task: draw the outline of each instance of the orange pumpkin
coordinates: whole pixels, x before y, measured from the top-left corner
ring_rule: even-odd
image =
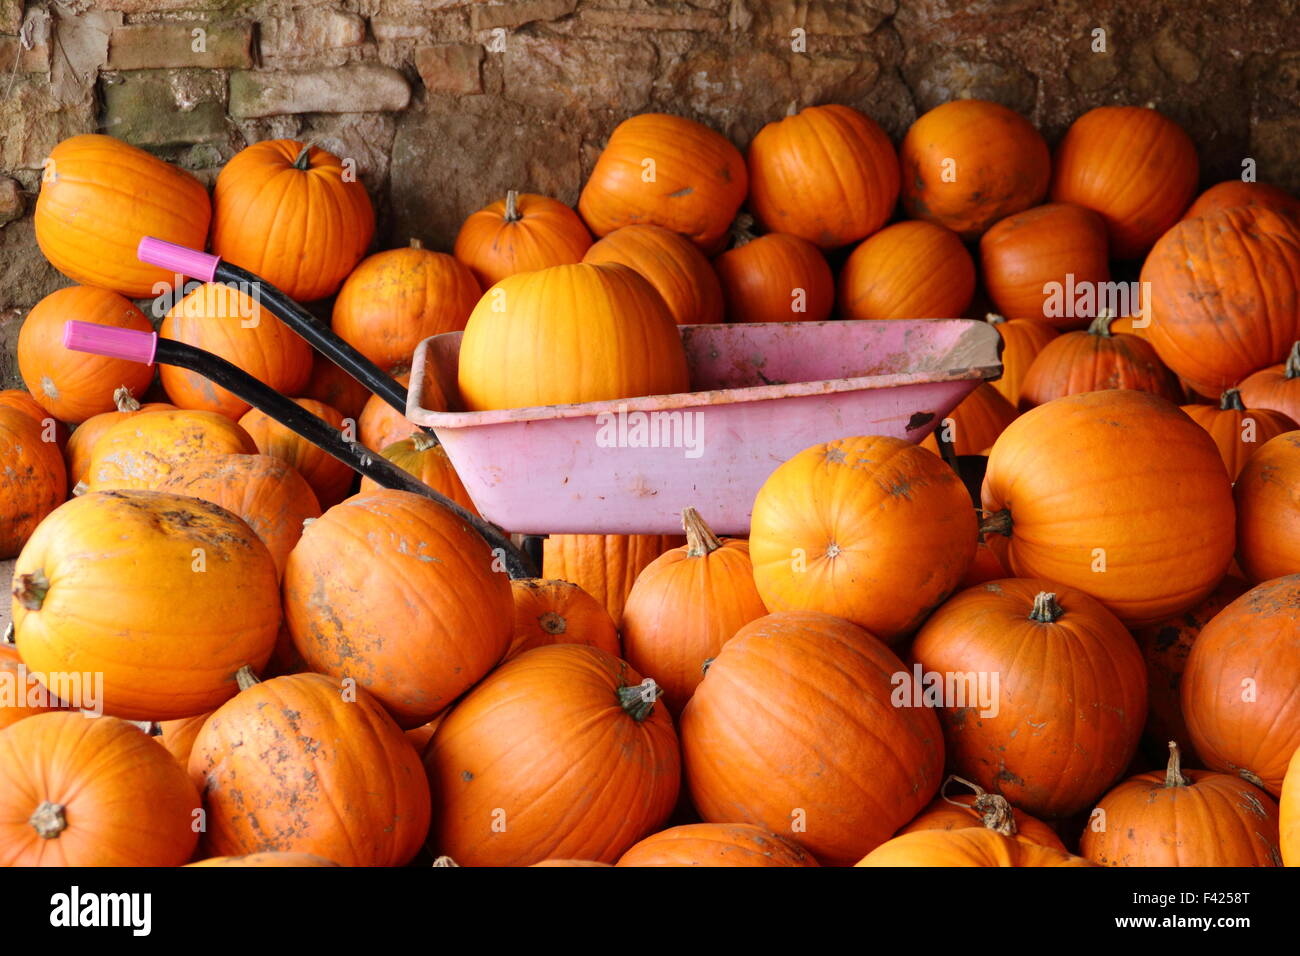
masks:
[[[839,309],[845,319],[949,318],[963,316],[970,303],[975,289],[975,267],[970,254],[955,233],[941,226],[925,222],[908,221],[896,223],[881,230],[856,247],[845,262],[839,281]]]
[[[158,331],[161,338],[180,342],[217,354],[276,391],[295,395],[306,383],[311,371],[312,348],[305,340],[241,290],[221,283],[207,283],[192,291],[168,311]],[[160,365],[160,378],[167,395],[177,407],[217,412],[236,421],[250,409],[249,403],[200,374],[175,365]]]
[[[924,830],[901,835],[887,842],[854,865],[864,867],[1087,867],[1097,865],[1086,859],[1071,855],[1058,849],[1004,836],[991,830],[978,828],[966,828],[950,830]]]
[[[834,104],[810,107],[764,126],[750,143],[747,158],[750,185],[749,206],[768,231],[796,235],[827,250],[863,239],[878,230],[890,217],[899,193],[898,163],[892,143],[876,121],[851,107]]]
[[[976,784],[953,775],[947,778],[939,796],[906,826],[899,831],[897,835],[926,830],[946,830],[984,828],[1005,836],[1068,852],[1054,830],[1045,823],[1014,807],[1000,794],[990,793]],[[942,790],[954,780],[970,788],[974,792],[951,798]]]
[[[952,442],[956,455],[973,455],[986,454],[1002,431],[1017,417],[1017,410],[989,382],[979,384],[939,425],[938,429],[946,439]],[[938,445],[933,432],[919,444],[935,453],[939,453]]]
[[[777,233],[756,237],[746,229],[745,217],[741,217],[733,248],[717,257],[714,263],[723,289],[728,320],[734,322],[824,321],[830,317],[835,297],[834,278],[823,254],[812,243],[793,235]]]
[[[1203,404],[1183,405],[1183,410],[1210,434],[1220,452],[1230,477],[1236,481],[1243,467],[1256,448],[1277,436],[1296,428],[1297,424],[1284,414],[1263,409],[1249,409],[1243,404],[1239,389],[1227,389],[1222,395],[1218,407]],[[1300,564],[1296,565],[1295,571],[1300,571]]]
[[[204,797],[208,823],[200,846],[206,855],[240,855],[272,851],[308,853],[349,866],[403,866],[417,853],[427,832],[431,809],[429,788],[415,750],[372,695],[357,686],[342,694],[336,680],[321,674],[284,675],[259,684],[247,669],[240,672],[240,693],[210,716],[194,742],[188,772]]]
[[[1086,112],[1070,126],[1055,153],[1051,201],[1071,203],[1094,210],[1105,219],[1111,257],[1119,259],[1140,258],[1181,216],[1195,193],[1199,171],[1196,149],[1190,137],[1178,124],[1150,108],[1126,106],[1102,106]]]
[[[620,867],[671,867],[694,866],[723,867],[807,867],[819,865],[812,855],[792,840],[784,838],[761,827],[747,824],[699,823],[674,827],[649,836],[634,845],[621,856],[616,865]]]
[[[538,647],[502,665],[469,693],[441,723],[423,762],[439,803],[429,842],[465,866],[520,866],[558,857],[614,862],[639,839],[662,825],[676,802],[680,773],[677,736],[667,712],[655,703],[658,688],[619,659],[594,647],[566,644]]]
[[[1177,743],[1169,741],[1168,769],[1138,775],[1120,784],[1101,798],[1080,841],[1080,854],[1103,865],[1150,867],[1170,866],[1201,867],[1282,866],[1278,838],[1278,806],[1266,792],[1236,776],[1199,770],[1182,771]]]
[[[1219,583],[1234,551],[1234,518],[1230,483],[1214,442],[1174,404],[1143,391],[1107,390],[1068,396],[1041,405],[1020,416],[1002,433],[990,453],[982,493],[990,542],[1011,572],[1018,577],[1038,577],[1075,587],[1102,601],[1126,623],[1143,625],[1197,605]]]
[[[1286,774],[1280,797],[1280,849],[1283,862],[1288,867],[1300,866],[1300,747],[1293,756]]]
[[[82,134],[63,140],[48,154],[34,216],[36,238],[41,250],[52,265],[75,282],[117,292],[135,299],[159,294],[162,285],[175,283],[175,276],[161,268],[139,261],[136,247],[143,236],[151,236],[200,250],[205,247],[212,210],[206,190],[192,175],[116,138],[98,134]]]
[[[414,435],[385,446],[381,452],[383,456],[427,485],[477,515],[477,510],[445,451],[433,436],[418,430]],[[365,493],[381,488],[375,481],[363,475],[359,491]]]
[[[63,459],[56,444],[44,441],[42,426],[22,412],[12,408],[0,407],[0,459],[4,464],[0,476],[0,559],[11,558],[18,554],[38,526],[67,496],[67,478]]]
[[[142,404],[133,397],[131,391],[124,387],[119,387],[113,391],[114,410],[95,415],[81,423],[72,433],[64,450],[69,484],[73,486],[86,479],[95,443],[111,426],[124,419],[139,414],[152,411],[175,409],[170,403],[152,403]]]
[[[374,694],[404,729],[425,723],[488,672],[504,655],[511,641],[513,608],[508,577],[494,569],[493,553],[479,536],[443,507],[412,493],[385,489],[353,497],[312,522],[289,557],[283,580],[285,618],[294,643],[312,670],[339,678],[351,678]],[[340,566],[339,556],[346,553],[353,557]]]
[[[358,420],[372,394],[369,389],[323,355],[317,353],[313,355],[312,369],[307,382],[300,392],[301,397],[313,399],[338,410],[346,419]]]
[[[1001,579],[1009,576],[997,554],[988,544],[982,534],[977,543],[975,557],[967,573],[959,584],[957,590],[961,590],[991,581]]]
[[[1240,776],[1278,796],[1290,758],[1300,744],[1300,662],[1293,650],[1300,630],[1300,574],[1265,581],[1234,601],[1202,629],[1188,656],[1181,689],[1183,711],[1194,747],[1208,768]]]
[[[550,535],[543,541],[543,576],[548,579],[559,579],[575,583],[604,606],[617,626],[621,626],[625,601],[641,571],[660,555],[685,543],[683,536],[661,535]]]
[[[20,412],[35,422],[41,427],[43,439],[52,440],[61,450],[65,450],[69,441],[69,429],[64,423],[50,416],[42,406],[24,389],[0,389],[0,408],[10,408]]]
[[[694,508],[686,507],[681,514],[688,545],[665,552],[640,573],[628,597],[622,619],[624,657],[636,670],[653,675],[664,691],[663,702],[676,717],[704,677],[704,666],[742,626],[768,613],[755,585],[747,540],[717,538]]]
[[[466,410],[487,410],[585,402],[682,392],[690,390],[685,355],[677,327],[663,300],[647,280],[627,266],[579,264],[554,267],[507,278],[488,292],[472,312],[460,346],[458,381],[463,404]]]
[[[258,450],[249,434],[238,424],[217,412],[189,409],[162,409],[127,416],[111,424],[94,442],[85,478],[91,492],[115,489],[154,489],[178,467],[197,458],[226,454],[254,454]]]
[[[356,420],[356,429],[360,442],[366,447],[372,449],[383,449],[397,442],[413,437],[421,432],[420,427],[409,421],[402,412],[395,409],[378,395],[371,395],[364,404],[361,414]],[[430,379],[426,383],[424,404],[426,408],[445,410],[445,402],[435,402],[429,391]],[[410,387],[410,373],[395,375],[396,381],[404,387]]]
[[[969,496],[956,474],[936,456],[901,439],[874,436],[843,439],[806,449],[778,467],[762,486],[754,502],[749,543],[757,590],[767,608],[776,611],[820,611],[846,618],[887,642],[896,642],[914,630],[962,579],[974,557],[977,523]]]
[[[321,508],[331,508],[350,494],[356,474],[350,465],[338,459],[259,410],[251,408],[239,421],[240,427],[251,437],[257,453],[284,461],[295,469],[312,488]],[[344,430],[344,418],[336,410],[315,400],[298,398],[293,401],[337,430]]]
[[[280,852],[269,852],[248,854],[240,856],[229,856],[213,857],[185,865],[189,867],[337,867],[338,864],[317,855],[306,853]]]
[[[1243,401],[1249,408],[1268,409],[1282,413],[1293,420],[1300,421],[1300,340],[1292,346],[1285,362],[1255,372],[1243,380],[1238,387]]]
[[[33,716],[0,733],[0,865],[77,867],[180,866],[190,858],[198,838],[195,822],[202,812],[198,794],[180,766],[135,726],[109,715],[90,720],[72,711]]]
[[[21,720],[38,714],[68,709],[62,700],[55,694],[47,689],[43,692],[37,688],[38,681],[28,670],[17,653],[15,645],[0,641],[0,682],[4,683],[7,689],[0,697],[0,731]]]
[[[263,667],[271,653],[282,614],[274,561],[267,549],[242,520],[212,503],[169,493],[127,490],[85,494],[64,504],[41,524],[19,557],[14,570],[14,640],[27,667],[41,673],[84,672],[102,674],[102,711],[131,720],[171,720],[212,710],[235,693],[234,673],[242,666]]]
[[[748,190],[748,176],[743,156],[724,136],[699,123],[674,115],[647,113],[627,118],[614,129],[581,193],[577,207],[587,225],[598,238],[629,224],[648,223],[659,225],[686,236],[707,254],[718,251]]]
[[[1205,190],[1189,207],[1182,218],[1189,219],[1211,214],[1222,209],[1239,206],[1262,206],[1295,215],[1300,213],[1300,200],[1280,188],[1259,182],[1244,182],[1238,178],[1219,183]]]
[[[455,241],[453,256],[470,269],[484,291],[513,274],[580,262],[592,243],[591,236],[581,218],[567,205],[550,197],[508,190],[506,197],[470,215],[462,225]]]
[[[1237,555],[1240,566],[1252,581],[1258,582],[1300,572],[1300,431],[1290,431],[1269,440],[1248,457],[1238,476],[1234,490],[1237,518]]]
[[[594,861],[582,860],[570,860],[546,860],[530,865],[533,867],[612,867],[612,864]]]
[[[382,369],[410,365],[416,347],[423,339],[439,334],[463,330],[470,313],[482,293],[478,280],[464,264],[448,254],[425,250],[417,239],[407,247],[378,253],[362,261],[348,277],[333,305],[332,330]]]
[[[63,344],[64,324],[71,319],[111,327],[152,333],[154,327],[133,303],[112,291],[90,287],[74,286],[55,291],[43,299],[30,311],[21,328],[17,348],[18,365],[25,385],[35,400],[53,417],[65,422],[80,423],[93,416],[114,409],[114,390],[121,386],[137,392],[148,388],[153,376],[153,367],[125,360],[70,351]]]
[[[947,226],[968,242],[976,239],[998,221],[1040,203],[1048,190],[1051,162],[1047,144],[1037,130],[1018,113],[1002,105],[978,99],[960,99],[936,107],[914,121],[899,148],[902,188],[902,206],[908,217]]]
[[[1141,337],[1121,333],[1113,334],[1110,328],[1113,318],[1110,313],[1104,313],[1091,323],[1086,331],[1073,331],[1061,335],[1046,345],[1033,360],[1021,384],[1019,405],[1022,411],[1064,396],[1106,389],[1132,389],[1153,393],[1175,403],[1183,401],[1183,390],[1175,375],[1162,363],[1154,348]]]
[[[714,267],[695,245],[682,236],[657,225],[643,224],[626,226],[613,231],[590,247],[581,261],[596,264],[619,263],[638,271],[659,292],[678,326],[722,322],[724,317],[723,291]]]
[[[617,629],[605,608],[577,585],[566,581],[537,579],[511,580],[513,604],[513,638],[505,656],[508,660],[536,647],[565,643],[589,645],[605,651],[616,657],[622,656]]]
[[[891,696],[903,663],[865,630],[843,619],[812,611],[771,614],[748,624],[724,644],[683,713],[680,724],[683,759],[692,802],[706,822],[755,824],[780,835],[790,835],[825,865],[846,865],[875,848],[917,813],[936,792],[942,775],[943,755],[939,725],[930,707],[895,706]]]
[[[205,712],[195,716],[157,723],[159,733],[153,739],[171,754],[181,767],[188,772],[188,764],[194,741],[212,712]]]
[[[1000,315],[989,312],[985,319],[995,327],[1003,341],[1002,355],[1003,373],[1001,378],[991,383],[1011,404],[1018,405],[1022,383],[1034,359],[1041,350],[1059,334],[1056,329],[1042,321],[1023,319],[1007,319]]]
[[[309,484],[288,462],[265,455],[232,454],[185,461],[158,484],[158,489],[202,499],[225,509],[245,521],[267,547],[275,563],[277,574],[282,575],[288,555],[301,536],[304,520],[320,517],[321,509]]]
[[[1070,283],[1077,287],[1095,286],[1110,281],[1105,220],[1090,209],[1065,203],[1049,203],[1003,219],[981,236],[979,247],[982,274],[985,287],[998,310],[1004,314],[1041,320],[1060,328],[1074,328],[1086,324],[1088,316],[1059,315],[1051,306],[1047,286],[1054,282],[1063,289]]]

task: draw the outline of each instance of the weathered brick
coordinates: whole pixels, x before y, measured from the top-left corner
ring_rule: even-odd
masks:
[[[794,27],[803,28],[809,36],[848,36],[868,34],[877,28],[894,10],[894,0],[747,0],[746,5],[752,16],[752,28],[757,32],[789,37]]]
[[[24,211],[24,200],[21,188],[15,180],[5,176],[0,176],[0,225],[3,225],[21,217]]]
[[[728,21],[727,17],[696,11],[656,11],[597,9],[584,9],[581,14],[582,22],[590,27],[608,28],[639,29],[659,31],[719,32],[727,28]]]
[[[337,113],[394,111],[404,109],[410,101],[410,87],[404,76],[397,70],[382,66],[354,65],[345,67],[295,72],[236,71],[230,75],[230,114],[239,119],[309,112]]]
[[[379,17],[375,17],[370,20],[371,29],[377,41],[381,43],[420,40],[427,39],[432,36],[433,31],[430,25],[412,22],[406,19]]]
[[[425,88],[433,92],[458,93],[480,93],[483,89],[481,66],[484,54],[483,46],[475,44],[441,44],[417,48],[415,52],[415,64]]]
[[[359,15],[337,8],[297,10],[290,15],[261,21],[261,49],[263,54],[270,57],[300,57],[323,50],[357,46],[363,43],[365,38],[365,22]]]
[[[50,70],[50,49],[47,42],[42,42],[33,46],[29,49],[23,49],[19,36],[0,36],[0,74],[8,74],[15,71],[15,59],[17,59],[17,72],[28,73],[44,73]]]
[[[121,12],[128,15],[148,14],[177,11],[194,11],[199,12],[219,9],[228,11],[251,4],[254,0],[90,0],[89,6],[104,10]]]
[[[639,40],[626,42],[519,34],[508,39],[505,52],[505,93],[511,100],[554,111],[566,110],[581,111],[606,108],[628,114],[639,111],[648,104],[656,55],[650,44]]]
[[[183,70],[149,70],[115,74],[107,78],[103,87],[104,125],[111,134],[138,146],[162,146],[220,141],[227,136],[224,75],[218,72]]]
[[[506,2],[484,2],[475,4],[471,10],[472,29],[477,31],[520,26],[529,22],[554,20],[573,13],[577,6],[577,0],[506,0]]]
[[[248,21],[228,21],[215,23],[179,22],[128,25],[116,28],[110,36],[108,68],[115,70],[132,70],[162,68],[246,68],[251,66],[252,23]]]
[[[22,25],[24,8],[24,0],[0,0],[0,33],[7,34],[17,34]]]

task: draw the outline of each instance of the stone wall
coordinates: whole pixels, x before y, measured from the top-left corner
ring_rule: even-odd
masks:
[[[995,99],[1028,115],[1054,143],[1075,116],[1093,106],[1111,103],[1153,104],[1186,126],[1200,147],[1204,183],[1238,175],[1244,158],[1254,158],[1260,179],[1300,189],[1300,1],[1223,0],[480,0],[44,0],[0,0],[0,375],[12,382],[12,343],[24,309],[67,281],[42,261],[30,221],[43,158],[59,140],[78,132],[106,131],[187,167],[206,182],[245,143],[276,137],[305,138],[355,162],[380,211],[380,244],[392,245],[416,235],[432,248],[448,248],[463,217],[512,188],[549,193],[571,204],[611,128],[629,114],[651,110],[677,112],[713,125],[743,148],[758,129],[793,103],[843,102],[873,115],[897,140],[920,112],[954,97]]]

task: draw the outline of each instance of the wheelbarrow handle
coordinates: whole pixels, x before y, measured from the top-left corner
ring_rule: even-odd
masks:
[[[417,493],[438,503],[475,529],[499,555],[511,579],[539,577],[531,559],[514,545],[505,531],[482,519],[358,442],[348,442],[337,429],[221,357],[186,344],[158,337],[157,333],[107,327],[79,321],[65,322],[63,345],[69,349],[149,364],[158,363],[184,368],[197,373],[229,391],[383,487]]]
[[[254,289],[257,300],[266,303],[273,313],[330,360],[402,414],[406,414],[407,391],[395,380],[331,330],[324,328],[298,303],[265,279],[210,254],[152,237],[143,237],[137,247],[137,259],[205,282],[219,282],[242,289]]]

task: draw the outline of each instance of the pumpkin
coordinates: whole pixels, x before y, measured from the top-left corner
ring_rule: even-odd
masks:
[[[549,535],[543,542],[543,578],[565,580],[578,585],[605,607],[616,626],[621,626],[625,601],[641,571],[660,555],[685,543],[683,536],[661,535]]]
[[[1017,416],[1017,411],[992,384],[983,381],[947,417],[941,420],[937,430],[953,443],[956,455],[974,455],[985,454],[1000,434]],[[931,433],[919,444],[935,453],[940,453],[935,435]]]
[[[1055,848],[1004,836],[991,830],[979,828],[964,828],[950,830],[930,829],[913,832],[898,836],[884,844],[859,861],[854,866],[869,867],[1088,867],[1097,865],[1090,861]]]
[[[957,475],[938,457],[899,438],[871,436],[842,439],[804,450],[775,469],[760,489],[753,505],[749,546],[758,593],[771,611],[821,611],[851,620],[886,642],[896,642],[914,630],[963,578],[974,556],[977,526],[969,495]]]
[[[647,837],[636,844],[621,856],[616,865],[620,867],[671,867],[694,866],[721,867],[807,867],[820,865],[809,853],[791,839],[784,838],[761,827],[748,824],[698,823],[673,827]]]
[[[659,225],[690,238],[705,254],[718,251],[749,188],[744,157],[725,137],[700,123],[670,114],[645,113],[623,120],[612,132],[581,193],[577,207],[588,227],[600,238],[625,225],[644,223]]]
[[[38,526],[67,497],[67,479],[63,458],[56,443],[44,441],[42,426],[26,414],[13,408],[0,407],[0,461],[4,462],[0,477],[0,559],[11,558],[18,554]]]
[[[442,721],[423,762],[439,801],[429,843],[465,866],[520,866],[560,857],[613,863],[638,840],[661,825],[676,803],[680,773],[677,738],[666,710],[656,705],[657,687],[618,658],[594,647],[565,644],[537,647],[502,665],[469,693]]]
[[[533,867],[612,867],[612,864],[594,861],[582,860],[546,860],[530,865]]]
[[[1144,262],[1140,280],[1151,290],[1147,310],[1151,323],[1146,334],[1166,364],[1200,393],[1214,396],[1254,372],[1284,360],[1300,334],[1300,221],[1263,207],[1234,207],[1179,223],[1161,237]]]
[[[433,436],[423,431],[417,431],[414,435],[385,446],[381,452],[383,456],[427,485],[477,515],[477,510],[445,451]],[[359,490],[364,493],[381,488],[373,479],[363,476]]]
[[[69,484],[73,486],[86,479],[94,445],[108,428],[126,418],[145,412],[176,408],[168,403],[152,403],[142,404],[133,397],[131,391],[124,387],[119,387],[112,392],[115,410],[101,413],[85,420],[71,434],[64,449]]]
[[[357,420],[372,395],[369,389],[323,355],[314,353],[310,376],[300,392],[301,397],[313,399],[339,411],[347,419]]]
[[[835,104],[812,106],[763,127],[750,143],[747,158],[750,186],[749,205],[766,230],[798,236],[827,250],[863,239],[878,230],[891,216],[899,193],[898,161],[889,137],[874,120],[851,107]]]
[[[943,792],[906,826],[897,835],[926,830],[951,830],[981,827],[1000,834],[1066,852],[1066,847],[1050,826],[1014,807],[1000,794],[990,793],[976,784],[953,775],[945,779],[945,784],[956,781],[970,788],[973,793],[952,797]]]
[[[460,346],[458,379],[462,403],[466,410],[485,410],[587,402],[689,391],[685,354],[676,325],[663,300],[646,279],[625,265],[562,265],[507,278],[489,290],[472,312]]]
[[[416,856],[427,831],[431,810],[430,792],[416,752],[376,699],[363,688],[352,686],[342,693],[336,680],[321,674],[298,674],[278,677],[259,683],[246,668],[240,675],[240,693],[210,716],[194,742],[188,773],[203,795],[208,821],[200,848],[210,856],[241,855],[274,851],[314,854],[344,866],[402,866]]]
[[[750,823],[795,840],[825,865],[847,865],[876,847],[927,804],[939,786],[943,763],[941,733],[934,712],[928,707],[896,706],[891,698],[903,663],[872,635],[848,621],[822,613],[802,611],[775,613],[748,623],[723,645],[681,716],[680,729],[684,765],[692,802],[706,823]]]
[[[44,440],[53,440],[61,450],[65,450],[69,440],[69,428],[63,423],[50,416],[40,404],[24,389],[0,389],[0,408],[9,408],[19,411],[37,423],[41,428]]]
[[[1188,654],[1201,630],[1221,611],[1249,589],[1250,585],[1243,579],[1229,574],[1205,599],[1194,607],[1152,624],[1132,629],[1132,633],[1145,660],[1148,678],[1148,709],[1144,737],[1151,750],[1163,750],[1169,740],[1190,740],[1181,705],[1181,682]],[[1184,752],[1192,762],[1198,762],[1198,756],[1184,744]]]
[[[857,246],[846,260],[839,279],[839,310],[843,318],[856,319],[943,318],[962,316],[970,304],[975,288],[975,266],[970,254],[955,233],[943,227],[926,222],[904,221],[884,228]]]
[[[220,413],[204,410],[167,408],[126,416],[107,427],[94,442],[84,478],[91,492],[118,489],[156,489],[177,468],[195,459],[226,454],[255,454],[258,449],[245,429]]]
[[[420,427],[409,421],[402,412],[394,408],[379,395],[371,395],[364,404],[362,412],[356,421],[356,430],[361,444],[371,449],[383,449],[393,444],[421,433]],[[435,410],[446,410],[438,406],[446,404],[433,401],[434,396],[430,394],[429,387],[434,382],[432,378],[426,381],[424,407]],[[396,381],[405,388],[410,386],[410,373],[396,375]]]
[[[1300,748],[1297,749],[1291,760],[1285,777],[1280,799],[1280,853],[1285,866],[1291,867],[1300,866]]]
[[[1300,340],[1292,346],[1284,363],[1268,367],[1253,373],[1243,380],[1238,387],[1242,399],[1248,408],[1268,409],[1282,413],[1293,420],[1300,421]]]
[[[0,684],[6,689],[0,695],[0,731],[25,718],[39,714],[67,709],[61,699],[47,689],[28,670],[21,660],[14,644],[0,642]]]
[[[1002,105],[978,99],[960,99],[935,107],[917,119],[907,132],[899,148],[902,206],[907,216],[947,227],[969,242],[978,238],[995,222],[1039,204],[1047,192],[1051,169],[1049,147],[1034,126],[1014,111]]]
[[[19,370],[28,391],[48,414],[61,421],[79,423],[93,416],[114,409],[114,388],[122,386],[135,391],[144,391],[152,381],[153,367],[126,360],[71,351],[63,345],[64,324],[70,319],[106,326],[152,333],[154,327],[133,303],[112,291],[91,287],[74,286],[54,291],[31,309],[20,330],[17,348]]]
[[[71,671],[103,673],[103,712],[132,720],[171,720],[212,710],[235,693],[234,673],[245,664],[260,669],[271,654],[281,617],[276,567],[268,549],[242,520],[210,502],[169,493],[127,490],[90,493],[66,502],[43,522],[19,556],[14,571],[15,644],[30,670],[47,673]]]
[[[493,203],[468,217],[461,227],[454,243],[454,257],[469,268],[483,290],[514,274],[580,262],[592,243],[591,236],[581,218],[567,205],[551,197],[508,190],[505,199]]]
[[[1060,334],[1055,328],[1041,321],[1024,319],[1008,319],[996,313],[988,313],[985,320],[993,325],[1001,337],[1003,345],[1001,356],[1003,371],[1001,378],[991,383],[1013,406],[1019,403],[1021,386],[1030,366],[1039,352]]]
[[[417,727],[405,731],[405,736],[409,742],[415,749],[422,759],[426,752],[434,734],[443,717],[450,711],[443,712],[428,722]]]
[[[992,447],[982,489],[982,502],[989,515],[984,527],[1007,569],[1017,577],[1040,577],[1079,589],[1098,599],[1128,624],[1150,623],[1196,605],[1220,582],[1234,551],[1234,518],[1230,483],[1214,442],[1174,404],[1144,391],[1108,390],[1067,396],[1033,408],[1010,424]]]
[[[1192,140],[1180,126],[1150,107],[1104,106],[1090,110],[1075,120],[1056,149],[1051,190],[1051,201],[1071,203],[1094,210],[1105,219],[1112,259],[1132,259],[1140,257],[1179,219],[1195,194],[1199,172],[1197,153]]]
[[[1269,440],[1249,456],[1237,478],[1234,489],[1237,517],[1237,555],[1239,564],[1248,578],[1257,582],[1300,572],[1300,431],[1291,431]]]
[[[621,654],[618,631],[605,608],[576,584],[561,580],[523,579],[511,581],[513,605],[513,638],[505,656],[508,660],[536,647],[565,643],[582,644],[596,647],[618,658]]]
[[[949,766],[962,776],[1001,796],[1026,813],[1050,817],[1066,817],[1088,807],[1125,769],[1137,749],[1146,710],[1146,677],[1142,657],[1126,628],[1105,607],[1082,592],[1035,578],[994,581],[962,592],[941,606],[919,631],[910,651],[917,673],[925,673],[925,691],[937,695]],[[976,687],[975,676],[997,674],[996,683]]]
[[[980,266],[985,288],[997,309],[1003,314],[1041,320],[1060,328],[1074,328],[1086,324],[1089,317],[1101,309],[1085,310],[1082,316],[1075,307],[1063,310],[1053,308],[1050,285],[1056,283],[1061,297],[1067,287],[1093,290],[1110,280],[1105,221],[1095,211],[1067,203],[1049,203],[1008,217],[995,224],[979,239]]]
[[[1296,429],[1298,425],[1286,415],[1265,409],[1246,409],[1238,389],[1233,388],[1223,391],[1218,407],[1202,404],[1184,405],[1182,410],[1210,434],[1223,459],[1229,475],[1235,482],[1249,458],[1257,447],[1284,433]],[[1292,571],[1265,575],[1271,577],[1300,570],[1300,562]]]
[[[332,316],[332,330],[381,369],[409,366],[419,342],[434,335],[463,330],[469,315],[482,293],[479,282],[467,267],[451,255],[424,249],[418,240],[411,240],[410,247],[377,253],[362,261],[345,281],[335,301]]]
[[[698,248],[683,236],[656,225],[643,224],[625,226],[610,233],[590,247],[582,258],[583,262],[598,264],[618,263],[630,267],[643,276],[660,294],[678,325],[718,323],[724,320],[723,290],[714,267]]]
[[[372,205],[364,186],[338,157],[322,149],[291,140],[281,139],[253,143],[236,154],[218,175],[213,194],[211,251],[231,264],[250,271],[299,301],[313,301],[333,294],[367,250],[374,232],[375,220]]]
[[[199,498],[221,507],[244,520],[263,542],[272,556],[278,574],[282,574],[288,555],[301,536],[304,520],[320,517],[321,510],[314,493],[304,478],[287,462],[265,455],[232,454],[184,462],[158,484],[158,490]]]
[[[296,470],[312,489],[321,508],[329,508],[346,498],[351,491],[356,474],[349,464],[338,459],[258,409],[251,409],[239,419],[239,426],[251,437],[257,453],[284,461]],[[345,423],[342,415],[333,408],[311,399],[297,398],[295,403],[334,428],[344,432]]]
[[[959,584],[957,589],[961,590],[991,581],[1008,577],[1008,573],[997,555],[981,534],[977,544],[975,557],[967,573]]]
[[[747,217],[741,216],[733,247],[719,256],[714,262],[725,298],[727,319],[733,322],[765,322],[824,321],[830,317],[835,297],[835,283],[829,266],[818,248],[807,240],[788,234],[772,233],[756,238],[746,226]]]
[[[312,671],[354,680],[375,695],[404,729],[424,724],[487,673],[506,653],[512,634],[513,607],[508,578],[494,568],[494,556],[485,541],[449,511],[429,499],[408,492],[385,489],[353,497],[310,524],[290,554],[283,578],[285,618],[294,643]],[[350,559],[341,565],[339,556],[346,553]]]
[[[183,865],[191,856],[198,838],[194,823],[201,814],[199,797],[183,769],[134,725],[107,715],[90,720],[75,712],[38,714],[15,724],[0,734],[0,866],[138,866],[167,867]]]
[[[717,538],[694,508],[686,507],[681,514],[688,544],[660,555],[639,574],[624,607],[622,621],[624,658],[640,672],[654,674],[664,693],[663,702],[676,717],[704,676],[703,666],[744,625],[768,613],[755,585],[747,540]]]
[[[1217,184],[1205,190],[1189,207],[1182,218],[1189,219],[1211,214],[1222,209],[1239,206],[1262,206],[1295,215],[1300,214],[1300,200],[1280,188],[1260,182],[1246,182],[1239,179],[1231,179]]]
[[[1289,759],[1300,744],[1300,666],[1293,651],[1300,633],[1300,575],[1290,575],[1262,583],[1232,602],[1202,629],[1188,656],[1181,689],[1183,711],[1192,742],[1207,768],[1240,776],[1276,796],[1280,792]]]
[[[1107,793],[1094,809],[1080,841],[1080,853],[1101,865],[1153,867],[1158,866],[1208,867],[1282,866],[1278,838],[1278,805],[1262,790],[1238,777],[1201,770],[1182,771],[1178,745],[1170,740],[1168,769],[1133,776]]]
[[[206,189],[192,175],[119,139],[99,134],[81,134],[61,141],[47,157],[34,216],[36,240],[47,261],[75,282],[117,292],[133,299],[155,295],[176,281],[171,273],[137,259],[137,247],[141,237],[150,236],[197,249],[205,247],[212,210]]]
[[[1047,344],[1033,360],[1021,384],[1019,406],[1024,410],[1064,396],[1106,389],[1133,389],[1153,393],[1175,403],[1183,401],[1183,390],[1175,375],[1165,367],[1153,347],[1141,337],[1111,331],[1112,314],[1104,312],[1083,331],[1066,332]]]
[[[185,865],[189,867],[337,867],[338,864],[319,856],[307,853],[279,852],[270,851],[239,856],[229,856],[213,857]]]
[[[188,763],[195,739],[212,712],[205,712],[194,716],[157,723],[159,733],[152,739],[168,751],[181,767],[188,773]]]

